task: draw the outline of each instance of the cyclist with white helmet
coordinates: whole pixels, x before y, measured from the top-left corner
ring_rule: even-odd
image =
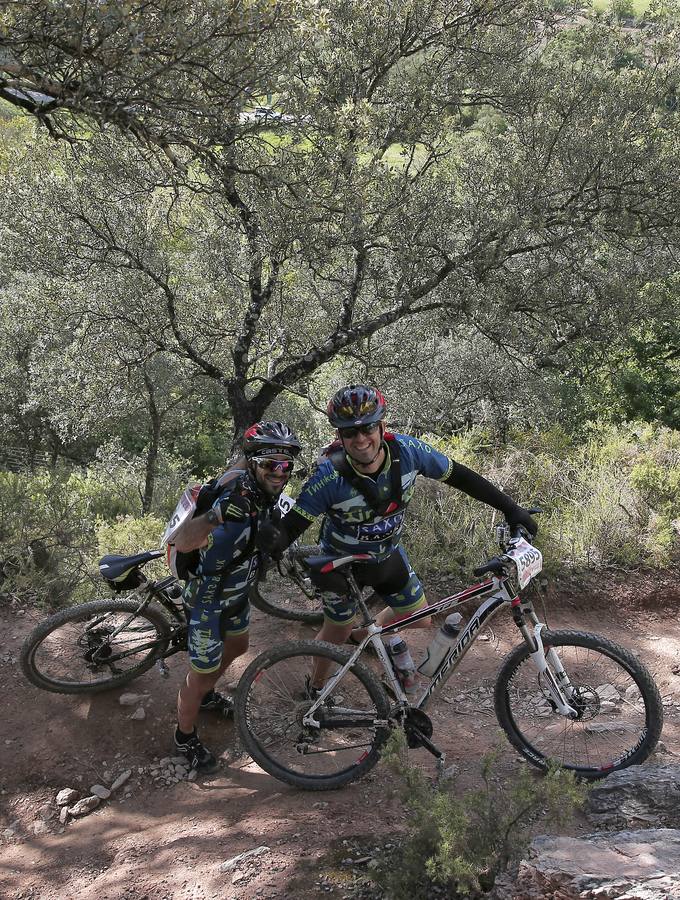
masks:
[[[215,756],[199,739],[195,728],[200,710],[214,711],[226,717],[233,716],[233,701],[214,689],[215,684],[231,663],[248,649],[249,604],[247,595],[257,575],[260,556],[254,543],[258,529],[271,518],[280,494],[288,482],[301,447],[296,435],[283,422],[257,422],[246,430],[243,441],[244,467],[234,473],[207,512],[187,520],[181,527],[174,539],[176,550],[184,554],[199,549],[195,571],[190,572],[183,595],[190,612],[188,635],[190,669],[179,691],[177,704],[178,720],[175,736],[176,751],[187,758],[191,767],[205,773],[215,771],[218,766]]]

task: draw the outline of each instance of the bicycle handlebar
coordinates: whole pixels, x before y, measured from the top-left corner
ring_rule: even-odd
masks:
[[[499,557],[494,557],[487,562],[487,563],[472,570],[474,576],[478,577],[489,572],[498,575],[504,574],[504,561]]]

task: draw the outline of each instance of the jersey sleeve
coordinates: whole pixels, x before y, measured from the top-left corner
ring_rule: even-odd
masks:
[[[443,481],[450,475],[454,464],[452,460],[426,442],[414,437],[405,435],[396,435],[397,440],[404,452],[409,455],[412,468],[427,478]]]
[[[320,465],[311,477],[304,484],[292,510],[304,517],[310,522],[327,511],[333,504],[338,477],[338,472],[329,460]]]

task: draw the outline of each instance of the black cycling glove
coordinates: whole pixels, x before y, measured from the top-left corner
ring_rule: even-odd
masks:
[[[288,512],[284,517],[275,524],[269,520],[259,527],[256,543],[257,547],[262,551],[275,559],[279,559],[288,546],[296,540],[310,526],[310,521],[293,509]]]
[[[259,550],[275,559],[280,559],[289,542],[287,538],[287,534],[271,522],[265,522],[259,528],[256,539],[256,545]]]
[[[505,512],[507,520],[510,525],[519,525],[526,529],[533,537],[538,531],[538,524],[527,511],[519,505],[515,505],[514,509]]]
[[[249,500],[243,495],[237,493],[233,493],[221,499],[217,505],[222,522],[245,522],[249,517],[251,513],[251,506]]]

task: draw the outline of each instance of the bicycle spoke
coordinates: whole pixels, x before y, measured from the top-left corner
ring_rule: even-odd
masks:
[[[157,613],[146,610],[137,613],[134,604],[129,601],[95,601],[54,616],[54,626],[45,628],[44,634],[27,646],[24,660],[26,673],[41,687],[65,692],[101,689],[114,683],[122,683],[152,665],[157,653],[165,648],[169,626]]]

